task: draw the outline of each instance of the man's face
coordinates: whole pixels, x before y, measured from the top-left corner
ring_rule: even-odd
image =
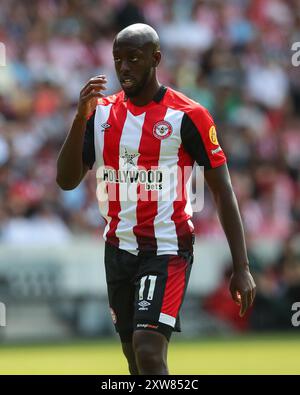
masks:
[[[154,72],[153,63],[153,50],[146,45],[142,47],[139,47],[123,43],[114,43],[113,54],[116,72],[118,78],[125,93],[129,98],[137,96],[143,89],[151,78]]]

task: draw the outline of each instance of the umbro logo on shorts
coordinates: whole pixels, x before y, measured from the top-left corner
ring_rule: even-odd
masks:
[[[138,305],[140,306],[139,310],[148,310],[148,306],[149,306],[152,304],[148,302],[143,300],[144,301],[139,302]]]

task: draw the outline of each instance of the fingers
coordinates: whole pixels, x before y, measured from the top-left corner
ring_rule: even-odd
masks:
[[[240,305],[241,303],[241,297],[239,292],[237,291],[236,291],[232,293],[232,297],[236,304]]]
[[[105,96],[102,91],[106,90],[105,85],[107,82],[105,75],[98,75],[98,76],[91,78],[85,85],[81,90],[80,93],[77,112],[84,117],[88,119],[89,115],[95,110],[95,108],[99,102],[99,100]]]
[[[240,316],[242,317],[248,309],[249,308],[251,307],[254,301],[256,293],[256,287],[254,287],[249,290],[241,293],[241,303]]]
[[[246,308],[250,308],[250,305],[251,307],[253,301],[252,298],[252,289],[250,289],[247,293],[246,298],[247,296],[247,305],[248,307]]]
[[[102,90],[106,90],[106,87],[102,84],[99,83],[99,84],[92,83],[86,87],[84,91],[82,91],[81,96],[81,98],[85,98],[88,94],[94,91],[94,92],[98,92],[98,93]],[[104,94],[100,94],[103,96],[104,96]]]
[[[107,82],[106,77],[105,75],[99,75],[97,76],[96,76],[90,79],[81,90],[81,93],[90,83],[97,82],[101,82],[99,81],[106,82]]]
[[[251,307],[253,303],[255,295],[255,291],[256,290],[252,289],[250,291],[250,298],[249,307]]]
[[[92,86],[92,89],[95,88],[99,87],[99,89],[106,89],[104,86],[104,85],[107,81],[105,76],[104,75],[101,75],[94,77],[89,80],[81,90],[80,93],[81,98],[83,96],[84,96],[89,93],[87,90],[88,89]]]
[[[104,95],[102,93],[93,91],[91,92],[85,96],[80,99],[84,102],[88,102],[90,99],[95,98],[102,98]]]
[[[256,286],[254,280],[249,272],[241,273],[234,273],[231,278],[230,283],[230,290],[232,298],[240,307],[239,314],[241,318],[252,305],[254,301],[256,293]]]
[[[248,292],[241,292],[241,305],[239,314],[241,318],[242,317],[243,317],[249,306],[248,301]]]
[[[256,296],[256,284],[254,283],[252,290],[252,295],[253,299],[252,297],[252,303],[253,303]]]

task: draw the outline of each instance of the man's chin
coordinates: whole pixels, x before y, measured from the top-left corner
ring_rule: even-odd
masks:
[[[125,94],[128,98],[133,98],[137,96],[141,93],[142,89],[141,87],[136,85],[129,88],[121,85],[123,90]]]
[[[123,88],[123,90],[125,94],[128,98],[132,98],[138,95],[139,91],[138,89],[130,88]]]

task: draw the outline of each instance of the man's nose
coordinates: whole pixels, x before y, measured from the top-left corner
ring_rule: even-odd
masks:
[[[127,72],[130,71],[129,63],[126,60],[122,61],[122,62],[120,66],[120,71],[122,74]]]

